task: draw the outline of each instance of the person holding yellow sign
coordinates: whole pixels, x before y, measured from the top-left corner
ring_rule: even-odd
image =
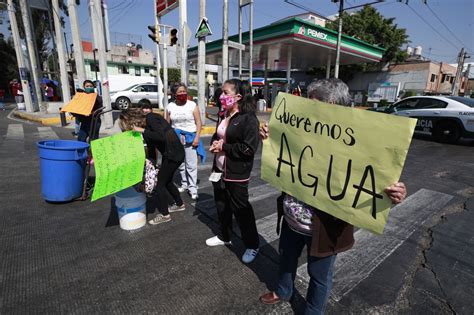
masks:
[[[87,142],[87,139],[92,135],[90,135],[92,123],[92,114],[96,110],[102,107],[102,98],[97,95],[93,106],[91,111],[89,115],[73,114],[80,124],[77,141]],[[85,80],[83,83],[84,92],[88,94],[95,93],[95,87],[94,83],[90,80]],[[95,125],[95,129],[89,142],[96,139],[98,136],[101,123],[100,117],[98,117]]]
[[[353,226],[348,223],[329,214],[319,210],[283,192],[277,201],[278,215],[278,224],[284,218],[281,229],[279,248],[280,257],[278,286],[276,290],[266,293],[260,297],[260,301],[265,304],[275,304],[283,300],[289,301],[292,297],[294,292],[294,281],[297,269],[298,259],[306,245],[308,254],[307,267],[310,278],[306,299],[306,305],[305,314],[323,314],[332,286],[333,268],[337,253],[349,250],[354,245]],[[309,85],[307,90],[309,98],[332,104],[347,105],[350,100],[349,90],[346,84],[338,79],[326,79],[314,81]],[[406,187],[401,181],[385,189],[387,195],[394,205],[401,202],[406,198]],[[260,129],[261,138],[265,139],[269,136],[268,124]]]

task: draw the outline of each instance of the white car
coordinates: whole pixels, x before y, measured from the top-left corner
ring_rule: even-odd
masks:
[[[116,108],[122,110],[130,108],[132,105],[141,104],[145,104],[158,105],[158,92],[157,85],[153,83],[142,83],[133,85],[123,90],[114,92],[110,92],[111,101],[113,108]]]
[[[439,141],[453,143],[462,137],[474,139],[474,99],[454,96],[416,96],[412,97],[408,97],[393,104],[386,108],[384,112],[397,115],[410,117],[419,119],[414,132],[429,134]]]

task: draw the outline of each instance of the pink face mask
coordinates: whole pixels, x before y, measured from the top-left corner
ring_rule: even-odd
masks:
[[[223,92],[219,98],[221,105],[221,111],[226,112],[235,104],[235,101],[234,96],[229,95],[225,95]]]

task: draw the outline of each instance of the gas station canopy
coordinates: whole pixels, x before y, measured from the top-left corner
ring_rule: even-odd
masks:
[[[311,67],[318,67],[334,65],[336,57],[337,32],[314,24],[299,18],[291,18],[253,30],[253,70],[260,70],[300,70],[305,70]],[[367,43],[349,36],[342,35],[340,59],[340,64],[344,65],[380,61],[385,49]],[[222,39],[206,43],[206,64],[222,65]],[[249,32],[244,32],[242,36],[242,42],[247,50],[243,54],[242,68],[247,68],[249,63]],[[238,50],[229,47],[229,66],[238,67]],[[188,60],[197,61],[198,51],[197,46],[188,49]],[[238,35],[228,37],[230,41],[239,42]]]

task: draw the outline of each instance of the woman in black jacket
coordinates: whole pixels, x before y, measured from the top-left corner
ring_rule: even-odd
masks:
[[[206,240],[207,246],[230,245],[230,233],[232,226],[232,214],[234,215],[240,228],[243,241],[247,249],[241,259],[245,263],[251,263],[259,252],[259,237],[257,231],[253,209],[249,202],[248,186],[253,165],[254,156],[259,144],[259,123],[255,113],[255,104],[249,87],[242,84],[240,80],[233,79],[225,82],[222,88],[220,99],[222,108],[225,114],[213,137],[210,151],[215,153],[213,169],[210,180],[213,181],[215,203],[220,223],[220,234]]]
[[[161,153],[162,157],[161,166],[158,175],[158,181],[156,189],[157,207],[160,213],[153,219],[148,222],[153,225],[171,221],[170,212],[176,212],[185,210],[185,206],[176,187],[173,182],[173,177],[175,172],[184,160],[185,153],[183,147],[176,134],[167,121],[160,115],[152,112],[150,108],[146,107],[141,110],[130,110],[121,114],[121,125],[123,130],[133,130],[142,133],[148,148],[148,157],[156,161],[156,149]],[[168,208],[168,193],[173,197],[175,204]]]

